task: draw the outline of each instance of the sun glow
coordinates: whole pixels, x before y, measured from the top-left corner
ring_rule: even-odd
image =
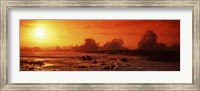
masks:
[[[45,32],[44,28],[36,28],[35,31],[35,37],[38,39],[43,39],[45,36]]]

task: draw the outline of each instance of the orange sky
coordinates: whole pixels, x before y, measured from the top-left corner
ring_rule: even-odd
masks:
[[[138,43],[141,38],[145,32],[149,29],[154,31],[157,35],[158,37],[158,41],[167,45],[170,45],[174,43],[180,44],[180,20],[20,20],[20,46],[23,47],[53,47],[58,45],[61,46],[65,46],[80,45],[84,43],[84,39],[88,38],[92,38],[96,40],[101,45],[105,44],[107,41],[111,41],[114,38],[122,38],[124,42],[124,46],[128,47],[129,48],[136,48],[138,47]]]

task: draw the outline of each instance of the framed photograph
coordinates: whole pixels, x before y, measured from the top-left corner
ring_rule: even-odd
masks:
[[[131,90],[143,91],[150,90],[166,90],[173,91],[175,90],[200,91],[199,56],[199,33],[200,0],[150,0],[145,1],[133,0],[113,0],[75,0],[34,0],[30,1],[18,0],[1,0],[0,26],[0,45],[1,53],[0,60],[1,76],[0,91],[11,91],[15,90],[24,91],[41,91],[58,90],[62,91],[97,90],[101,91],[110,90],[120,90],[118,91]]]

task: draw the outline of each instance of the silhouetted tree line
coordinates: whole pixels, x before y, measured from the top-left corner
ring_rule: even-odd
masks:
[[[72,50],[80,51],[89,52],[94,52],[98,50],[126,50],[128,49],[123,46],[124,43],[122,39],[119,39],[115,38],[112,40],[107,42],[101,47],[100,48],[99,43],[96,43],[96,41],[94,39],[90,38],[86,39],[85,38],[85,43],[82,45],[73,47]]]
[[[129,49],[125,47],[124,44],[123,40],[121,39],[114,38],[113,40],[107,42],[101,47],[100,48],[99,43],[95,43],[97,42],[93,39],[91,38],[87,38],[89,39],[85,39],[85,43],[82,45],[73,47],[72,50],[88,52],[94,52],[100,50],[127,50]],[[143,36],[139,42],[138,45],[138,50],[180,50],[180,45],[178,44],[174,44],[170,46],[167,46],[163,43],[161,43],[157,42],[157,38],[158,38],[156,34],[151,30],[147,30],[147,31]]]
[[[158,38],[156,34],[151,30],[147,30],[147,31],[143,36],[139,42],[138,45],[138,50],[180,50],[180,45],[178,44],[173,44],[170,46],[166,46],[165,44],[157,42],[157,38]]]

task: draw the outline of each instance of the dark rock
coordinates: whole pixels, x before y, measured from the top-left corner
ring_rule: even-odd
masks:
[[[36,65],[40,66],[44,65],[44,63],[39,61],[35,62],[34,61],[34,65]]]
[[[34,70],[34,67],[30,67],[32,68],[27,68],[32,71]]]
[[[94,59],[90,56],[86,55],[87,56],[82,56],[82,60],[89,60],[87,61],[92,60]]]
[[[105,63],[101,63],[101,65],[107,65]]]
[[[93,62],[94,64],[98,63],[95,59]]]
[[[115,67],[115,65],[112,65],[111,68],[114,69]]]
[[[35,66],[36,65],[37,66],[41,66],[45,64],[42,62],[38,61],[34,62],[32,61],[30,62],[29,63],[29,64]]]
[[[123,62],[127,62],[127,58],[122,58],[121,61]]]
[[[82,60],[86,60],[87,58],[84,56],[82,56]]]
[[[87,60],[93,60],[92,57],[87,55],[87,57],[86,55]]]
[[[34,65],[34,62],[30,61],[32,62],[29,62],[30,65]]]
[[[110,60],[118,60],[115,58],[110,58]]]
[[[110,70],[111,68],[107,66],[103,68],[106,70]]]
[[[90,67],[94,67],[96,66],[91,65]]]
[[[20,61],[20,64],[28,64],[30,62],[24,61]]]
[[[78,66],[78,68],[86,68],[86,66]]]

